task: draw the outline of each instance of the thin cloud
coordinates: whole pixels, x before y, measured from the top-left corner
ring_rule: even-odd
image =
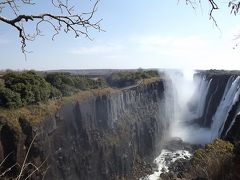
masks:
[[[168,36],[170,37],[156,35],[155,36],[151,36],[143,37],[137,40],[136,43],[138,44],[139,48],[140,51],[145,52],[163,55],[167,56],[187,56],[193,52],[194,51],[198,51],[206,49],[209,43],[204,39],[200,37],[196,36],[182,37],[178,37]]]
[[[186,36],[162,36],[158,34],[156,35],[135,36],[131,38],[126,38],[119,41],[116,40],[114,44],[112,40],[103,42],[102,44],[98,42],[97,45],[77,48],[73,48],[70,53],[75,54],[76,56],[80,55],[84,56],[84,60],[94,60],[98,59],[101,60],[102,64],[111,64],[108,66],[117,67],[153,67],[178,68],[211,69],[209,68],[227,69],[240,68],[238,63],[240,55],[240,51],[234,51],[232,47],[231,42],[229,39],[220,38],[212,39],[202,36],[196,36],[192,35]]]
[[[98,45],[86,47],[73,48],[73,49],[68,52],[72,54],[85,55],[102,54],[107,54],[119,51],[122,49],[122,46],[118,44],[108,44],[106,45]]]

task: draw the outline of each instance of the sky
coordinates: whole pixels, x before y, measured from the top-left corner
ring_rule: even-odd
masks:
[[[12,69],[17,70],[32,69],[41,70],[64,69],[110,69],[155,68],[188,69],[240,69],[240,47],[236,46],[240,42],[236,37],[240,32],[239,16],[230,15],[230,11],[227,7],[227,1],[218,1],[220,9],[213,14],[219,26],[215,26],[212,20],[209,20],[209,13],[210,7],[207,3],[199,5],[194,9],[182,0],[148,0],[118,0],[114,1],[110,0],[101,0],[98,5],[98,9],[94,17],[96,20],[103,19],[101,22],[101,27],[106,32],[88,31],[92,41],[84,37],[74,38],[73,34],[60,33],[52,42],[51,37],[53,31],[49,30],[49,26],[43,26],[43,32],[44,36],[40,36],[34,42],[28,42],[26,49],[32,52],[27,54],[27,59],[21,52],[21,45],[16,30],[0,22],[0,69]],[[32,7],[23,7],[23,12],[27,14],[32,14],[42,12],[52,11],[52,7],[43,3],[38,6]],[[87,9],[94,2],[87,0],[79,0],[81,7]],[[6,11],[0,15],[5,16],[11,15]],[[32,29],[31,24],[26,27]]]

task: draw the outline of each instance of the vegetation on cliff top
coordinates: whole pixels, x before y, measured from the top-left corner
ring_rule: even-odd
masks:
[[[240,161],[239,144],[233,144],[227,141],[216,139],[212,144],[206,145],[205,149],[201,150],[201,149],[196,151],[192,160],[192,165],[191,173],[196,176],[194,177],[199,177],[216,180],[226,180],[239,179]]]
[[[17,108],[28,105],[37,104],[41,102],[45,102],[50,99],[60,98],[63,96],[68,96],[72,95],[80,90],[94,89],[106,87],[106,82],[102,79],[93,80],[84,76],[76,75],[72,75],[69,73],[51,73],[44,76],[34,71],[25,71],[23,72],[9,72],[5,74],[2,78],[2,82],[0,86],[0,106],[8,108]]]
[[[240,75],[240,71],[238,70],[223,70],[211,69],[209,70],[200,70],[198,72],[197,70],[198,74],[203,74],[207,76],[208,78],[212,78],[214,76],[230,76],[235,75],[239,76]]]
[[[196,150],[190,162],[184,166],[182,161],[182,167],[176,167],[177,171],[172,174],[168,173],[164,174],[164,179],[168,179],[173,176],[179,177],[183,179],[203,179],[222,180],[226,180],[239,179],[240,161],[240,154],[238,149],[240,149],[238,144],[233,144],[229,142],[220,139],[216,139],[213,143],[206,145],[205,148]]]
[[[119,91],[118,89],[114,89],[110,87],[103,78],[91,78],[80,75],[75,75],[68,73],[57,73],[41,74],[34,71],[25,71],[21,72],[6,72],[0,79],[0,125],[7,124],[18,133],[22,131],[19,125],[19,118],[27,121],[31,124],[37,123],[46,117],[56,112],[64,103],[79,100],[84,101],[94,96],[98,96]],[[152,79],[150,75],[141,77],[150,79],[144,79],[142,85],[156,81],[156,77],[153,78]],[[133,75],[130,77],[134,78],[137,77]],[[124,72],[127,74],[132,74],[129,72]],[[142,72],[141,74],[146,74],[146,72]],[[135,72],[131,73],[135,75]]]
[[[110,74],[112,75],[107,78],[107,81],[110,86],[111,86],[120,88],[128,86],[131,86],[138,83],[138,81],[140,81],[144,79],[147,79],[155,77],[159,77],[159,75],[157,71],[153,70],[145,71],[141,69],[138,69],[140,70],[134,72],[130,71],[124,71]]]
[[[66,102],[78,99],[79,100],[84,100],[92,96],[109,92],[111,91],[110,88],[106,88],[105,81],[99,79],[95,80],[88,78],[84,76],[76,75],[72,75],[68,73],[53,73],[45,75],[44,74],[40,74],[34,71],[25,71],[21,72],[8,72],[4,74],[1,78],[0,89],[0,126],[7,124],[18,134],[21,130],[18,120],[21,119],[28,121],[31,124],[37,123],[46,117],[52,114],[58,110],[64,102]],[[91,91],[83,91],[83,90],[91,89]]]
[[[226,176],[228,176],[231,170],[229,168],[232,163],[234,156],[233,151],[234,153],[234,145],[227,141],[219,140],[221,139],[217,139],[211,144],[206,145],[204,149],[199,149],[195,151],[192,161],[192,169],[191,171],[195,176],[204,178],[213,179],[226,179],[225,175]]]
[[[129,71],[124,71],[112,74],[108,77],[106,82],[104,78],[90,78],[86,76],[80,75],[75,75],[68,73],[59,72],[53,73],[47,73],[46,75],[40,74],[34,71],[13,72],[9,72],[3,75],[0,82],[0,107],[11,108],[17,108],[29,105],[37,104],[41,102],[46,102],[50,99],[58,99],[62,97],[71,96],[80,91],[93,89],[104,88],[111,86],[118,87],[123,87],[130,86],[136,84],[139,80],[146,79],[154,77],[158,77],[158,71],[147,71],[139,70],[135,72]]]

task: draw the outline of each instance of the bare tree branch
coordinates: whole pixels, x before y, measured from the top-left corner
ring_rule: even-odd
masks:
[[[231,13],[234,13],[235,16],[239,11],[240,7],[240,1],[233,0],[229,2],[228,7],[232,8],[231,9]]]
[[[27,41],[33,41],[37,36],[41,35],[41,31],[40,26],[42,23],[46,23],[50,25],[54,32],[52,36],[53,40],[57,34],[58,35],[60,31],[64,31],[66,33],[73,32],[76,38],[82,35],[90,39],[91,39],[88,32],[89,29],[94,29],[99,31],[103,31],[100,26],[101,19],[95,22],[92,21],[94,15],[97,10],[97,6],[99,2],[99,0],[95,2],[91,11],[89,12],[76,13],[73,6],[70,6],[69,0],[61,1],[63,0],[51,0],[52,6],[60,10],[59,14],[50,13],[50,12],[46,13],[29,15],[25,14],[20,14],[20,7],[26,5],[32,6],[37,4],[31,0],[0,0],[0,22],[7,24],[16,29],[18,33],[18,35],[21,40],[21,49],[24,54],[27,52],[25,48],[27,44]],[[15,18],[8,18],[1,15],[4,8],[11,9],[15,16]],[[25,23],[29,23],[34,21],[35,30],[29,34],[25,31]]]
[[[214,17],[213,12],[214,14],[214,11],[219,9],[219,6],[217,2],[215,1],[217,0],[206,0],[208,1],[210,6],[209,17],[215,24],[217,27],[217,22]],[[239,11],[240,7],[240,0],[229,0],[228,5],[229,8],[231,8],[231,14],[232,12],[235,16]],[[202,2],[202,0],[185,0],[185,1],[187,5],[191,5],[191,7],[195,9],[196,5],[197,4],[201,4]]]

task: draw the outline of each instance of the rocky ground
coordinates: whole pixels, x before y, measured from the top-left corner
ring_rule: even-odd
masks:
[[[181,176],[188,166],[190,166],[190,160],[195,150],[201,146],[199,145],[194,145],[187,143],[183,142],[180,138],[174,138],[166,142],[163,146],[163,148],[160,154],[154,161],[154,163],[156,163],[157,168],[154,169],[154,173],[153,173],[142,178],[140,179],[143,180],[157,180],[161,178],[162,179],[175,179]]]
[[[168,167],[168,172],[161,174],[160,179],[165,180],[174,180],[172,179],[179,180],[220,180],[235,180],[240,179],[239,171],[240,171],[239,161],[240,159],[239,152],[239,148],[238,144],[233,144],[229,142],[220,139],[216,139],[210,144],[208,144],[203,147],[199,149],[195,150],[194,154],[190,160],[184,159],[178,159]]]

